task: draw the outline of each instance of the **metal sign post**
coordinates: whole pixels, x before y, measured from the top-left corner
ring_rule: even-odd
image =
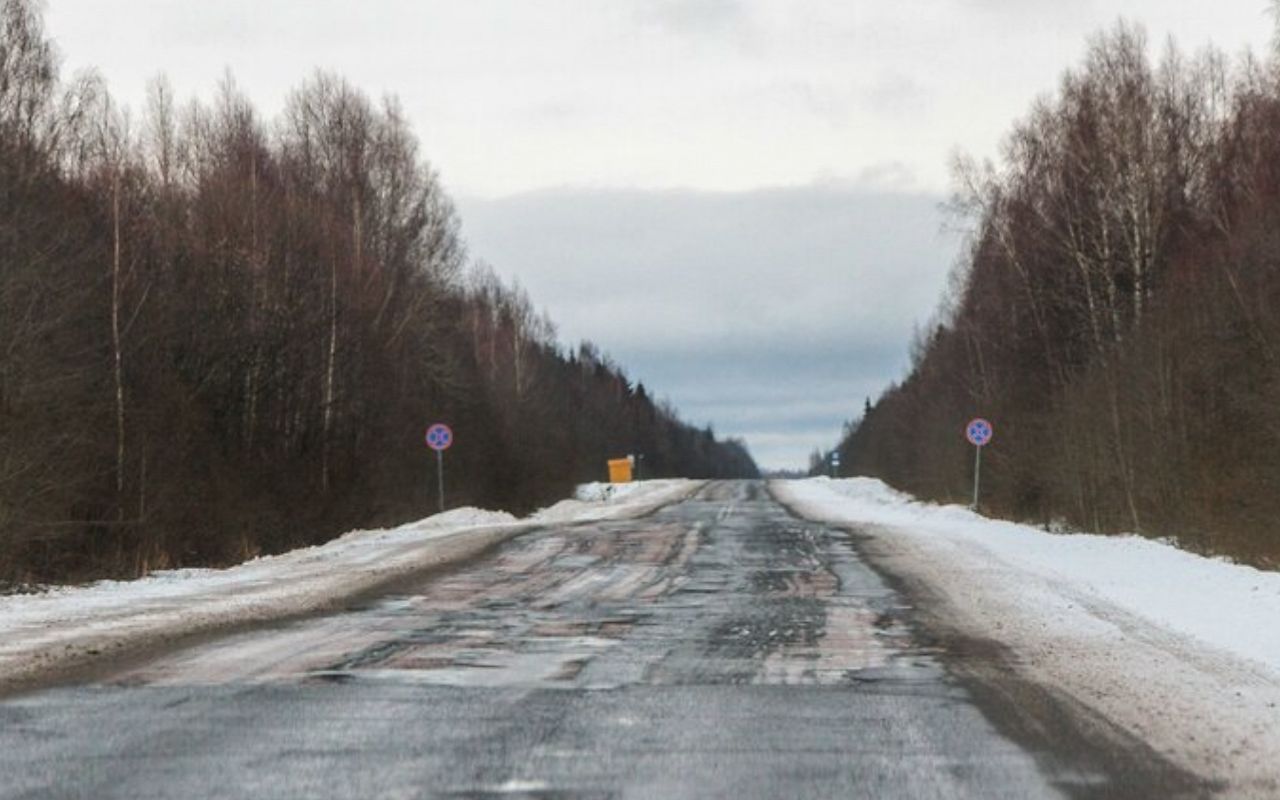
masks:
[[[978,509],[979,499],[981,456],[982,448],[978,445],[975,449],[974,488],[973,499],[971,507],[975,512]]]
[[[972,508],[976,511],[979,503],[981,456],[982,449],[990,442],[993,436],[993,427],[990,422],[982,418],[975,418],[969,422],[966,428],[966,439],[975,446],[974,486]]]
[[[426,433],[425,440],[428,447],[435,451],[437,464],[437,490],[439,511],[443,512],[445,508],[444,496],[443,451],[449,448],[453,442],[453,433],[450,427],[442,423],[437,423],[430,426]]]
[[[436,450],[437,470],[438,507],[440,512],[445,510],[444,498],[443,461],[443,450]]]

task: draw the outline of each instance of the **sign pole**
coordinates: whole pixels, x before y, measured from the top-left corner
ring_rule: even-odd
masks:
[[[440,512],[443,513],[445,509],[444,496],[443,459],[443,450],[436,450],[437,462],[438,503]]]
[[[437,464],[437,491],[439,512],[443,513],[445,509],[443,465],[443,451],[451,446],[453,442],[453,433],[450,427],[442,423],[435,423],[428,428],[425,439],[427,446],[435,451]]]
[[[971,510],[977,512],[980,496],[980,485],[981,453],[983,448],[990,443],[994,433],[993,425],[984,418],[975,418],[968,423],[965,430],[966,438],[975,448],[974,484]]]
[[[975,446],[975,459],[974,482],[974,488],[972,509],[975,511],[978,509],[979,497],[981,457],[982,446]]]

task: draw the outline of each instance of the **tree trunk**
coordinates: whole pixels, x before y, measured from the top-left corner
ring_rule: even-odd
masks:
[[[337,313],[337,258],[332,258],[331,263],[329,333],[323,407],[322,478],[322,489],[327,492],[329,488],[330,470],[330,437],[332,425],[336,359]]]
[[[112,291],[112,306],[111,313],[117,449],[116,456],[116,490],[117,520],[124,521],[124,489],[126,448],[125,431],[125,404],[123,380],[123,364],[120,319],[120,312],[122,289],[120,211],[120,179],[118,165],[113,176],[112,201],[113,227]]]

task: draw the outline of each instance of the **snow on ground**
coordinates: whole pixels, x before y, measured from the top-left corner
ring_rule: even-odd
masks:
[[[535,513],[530,519],[544,523],[587,521],[600,521],[623,517],[640,516],[663,505],[685,498],[701,486],[703,482],[687,480],[651,480],[624,484],[592,483],[579,485],[573,499],[568,499]]]
[[[630,483],[618,484],[597,482],[579,485],[574,493],[577,501],[596,502],[625,497],[644,487],[644,484],[634,482]]]
[[[849,527],[871,538],[864,549],[879,566],[925,592],[939,607],[930,613],[966,635],[1000,642],[1012,650],[1011,666],[1041,684],[1065,693],[1185,767],[1229,787],[1232,796],[1280,796],[1280,575],[1193,554],[1145,538],[1049,533],[1034,527],[988,519],[961,507],[920,503],[874,479],[817,479],[773,482],[775,496],[804,517]]]
[[[88,586],[56,588],[44,593],[0,597],[0,690],[37,683],[56,671],[89,664],[101,658],[125,657],[146,647],[174,639],[321,610],[393,580],[470,558],[491,546],[550,522],[575,523],[639,516],[693,492],[701,483],[671,480],[636,483],[622,491],[606,491],[591,483],[577,493],[582,499],[566,500],[523,521],[504,513],[464,507],[392,529],[351,531],[325,544],[253,560],[228,569],[187,569],[158,572],[133,582],[103,581]]]

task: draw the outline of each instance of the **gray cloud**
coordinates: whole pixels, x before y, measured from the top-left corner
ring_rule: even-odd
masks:
[[[670,395],[690,422],[714,425],[715,431],[744,437],[761,464],[772,467],[800,466],[811,448],[833,444],[843,423],[860,413],[865,398],[873,398],[905,370],[905,348],[902,342],[878,341],[863,344],[855,340],[833,342],[824,347],[798,340],[783,340],[773,347],[723,349],[689,357],[678,351],[628,351],[625,363],[636,374],[654,377],[647,385],[660,395]]]
[[[506,274],[516,275],[559,324],[567,342],[590,337],[657,394],[670,397],[690,421],[713,424],[719,433],[744,436],[763,465],[798,466],[812,447],[832,444],[843,422],[860,411],[864,397],[874,396],[903,372],[912,328],[935,308],[956,244],[940,234],[939,197],[834,182],[815,186],[733,193],[683,191],[561,190],[535,192],[498,200],[461,199],[460,206],[473,252]]]
[[[910,166],[900,161],[890,161],[872,165],[859,172],[857,179],[858,184],[887,191],[898,192],[910,192],[918,185],[918,178]]]
[[[1060,0],[959,0],[958,6],[965,11],[977,11],[1007,19],[1016,18],[1024,20],[1028,17],[1042,19],[1049,18],[1056,19],[1089,17],[1094,15],[1097,4],[1094,0],[1075,0],[1065,3]]]
[[[931,91],[914,77],[898,72],[882,73],[874,83],[863,91],[861,99],[868,108],[876,112],[906,119],[919,116],[925,109],[931,100]]]
[[[742,31],[748,19],[748,8],[742,0],[641,0],[639,14],[641,19],[674,33],[699,35],[733,33]]]

